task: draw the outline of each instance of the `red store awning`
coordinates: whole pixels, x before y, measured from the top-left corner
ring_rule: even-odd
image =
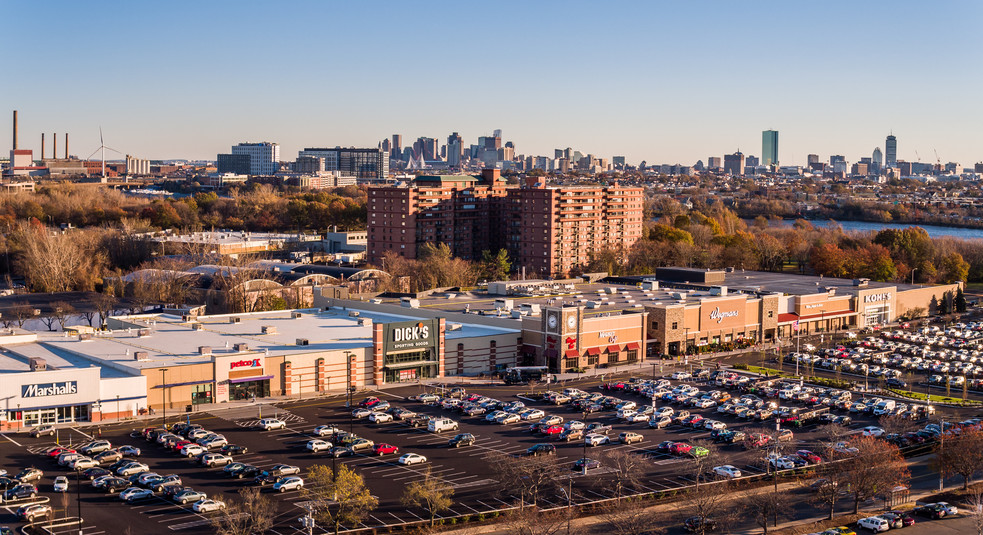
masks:
[[[616,345],[610,345],[606,348],[608,353],[613,353],[620,352],[620,346]]]
[[[564,354],[566,358],[579,358],[580,356],[579,352],[576,350],[566,350]]]
[[[640,349],[640,345],[636,342],[631,342],[626,345],[626,350],[638,350]]]
[[[599,356],[601,352],[599,348],[588,348],[587,350],[587,354],[593,356]]]

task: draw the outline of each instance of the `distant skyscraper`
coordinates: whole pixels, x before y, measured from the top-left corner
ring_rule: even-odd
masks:
[[[745,163],[745,156],[739,151],[733,154],[724,156],[724,171],[735,176],[743,175]]]
[[[722,158],[712,156],[708,158],[707,168],[711,170],[716,170],[722,168]]]
[[[231,148],[231,156],[236,156],[240,158],[233,158],[226,155],[219,155],[222,164],[218,172],[235,172],[228,169],[235,167],[239,170],[243,169],[244,156],[249,158],[249,170],[247,174],[263,176],[273,175],[279,168],[280,147],[277,143],[264,142],[260,143],[241,143]]]
[[[886,159],[886,167],[897,167],[897,141],[895,136],[889,135],[886,139],[885,151]]]
[[[883,161],[883,157],[882,152],[879,147],[875,147],[872,154],[872,171],[878,174],[882,166]]]
[[[403,150],[402,145],[402,136],[398,134],[394,134],[392,137],[392,146],[390,155],[391,159],[399,160],[402,159],[402,154]]]
[[[455,167],[460,166],[464,151],[463,143],[463,139],[457,132],[453,132],[447,139],[447,161],[450,166]]]
[[[813,164],[818,164],[820,160],[819,161],[819,156],[816,154],[809,154],[807,157],[807,166],[811,166]]]
[[[760,165],[760,159],[752,155],[747,155],[745,161],[745,166],[750,167],[756,167]]]
[[[564,150],[562,149],[554,149],[554,159],[559,159],[564,157]]]
[[[767,166],[774,164],[778,164],[778,131],[771,130],[767,130],[762,132],[762,155],[761,159],[763,164]]]

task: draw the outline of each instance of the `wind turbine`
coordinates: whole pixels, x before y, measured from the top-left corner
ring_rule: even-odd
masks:
[[[87,161],[97,152],[101,151],[102,168],[102,172],[101,176],[104,178],[106,177],[105,168],[105,150],[108,149],[119,154],[124,154],[119,151],[110,147],[105,146],[103,139],[103,135],[102,130],[100,125],[99,129],[100,133],[100,147],[95,150],[87,159]]]

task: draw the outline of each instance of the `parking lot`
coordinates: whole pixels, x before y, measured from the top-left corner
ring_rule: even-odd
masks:
[[[352,420],[344,397],[315,398],[271,405],[263,403],[190,415],[190,421],[225,436],[229,442],[248,447],[248,452],[234,456],[234,460],[266,469],[280,463],[306,468],[316,463],[331,466],[333,459],[324,452],[312,453],[304,448],[316,426],[330,424],[378,443],[394,444],[400,452],[426,455],[428,463],[404,467],[396,462],[398,455],[372,456],[361,454],[336,459],[359,472],[381,504],[360,527],[378,527],[420,522],[426,514],[399,504],[406,483],[420,479],[428,468],[455,489],[454,504],[444,517],[489,513],[512,507],[520,498],[508,492],[500,492],[496,472],[487,460],[493,453],[521,455],[532,445],[546,441],[556,445],[556,462],[564,467],[577,503],[613,498],[615,470],[603,464],[583,475],[572,466],[584,453],[583,440],[557,441],[528,432],[529,421],[508,425],[486,422],[484,415],[466,416],[442,407],[404,399],[423,392],[419,385],[356,394],[355,403],[370,395],[428,416],[447,416],[460,423],[460,432],[476,436],[475,445],[453,449],[446,445],[455,432],[433,433],[398,422],[374,424],[365,419]],[[674,424],[664,429],[650,429],[647,422],[627,423],[618,419],[612,409],[588,414],[586,423],[610,423],[612,443],[586,448],[588,457],[598,458],[596,453],[618,449],[642,456],[648,461],[640,492],[667,491],[694,483],[689,458],[655,450],[662,441],[686,442],[710,438],[710,430]],[[80,494],[84,534],[121,533],[120,525],[139,527],[138,533],[200,532],[207,529],[208,517],[158,496],[140,504],[130,505],[83,482]],[[249,481],[228,478],[221,467],[206,468],[133,434],[133,422],[104,426],[98,431],[115,446],[129,444],[143,449],[139,460],[161,475],[178,474],[186,485],[220,499],[231,499]],[[57,517],[77,515],[74,474],[38,453],[56,444],[52,437],[32,439],[21,433],[0,437],[1,466],[12,473],[33,465],[45,471],[38,488],[49,499]],[[518,401],[566,420],[583,420],[583,413],[566,405],[558,406],[524,394],[528,386],[485,385],[469,387],[468,391],[506,402]],[[279,506],[274,531],[280,535],[303,532],[297,519],[304,514],[303,499],[298,491],[272,495]],[[720,445],[726,463],[738,467],[745,476],[759,474],[765,470],[758,450],[745,450],[740,443]],[[734,431],[774,426],[774,420],[759,422],[716,412],[716,407],[684,407],[659,400],[657,406],[667,405],[722,422]],[[600,377],[592,377],[553,388],[574,387],[648,405],[652,401],[631,392],[600,389]],[[820,434],[813,425],[795,431],[786,453],[801,449],[820,450]],[[61,430],[57,442],[76,444],[90,440],[96,428]],[[703,394],[716,389],[740,397],[741,392],[687,380],[671,380],[672,387],[692,383]],[[263,432],[255,427],[261,418],[274,416],[286,422],[285,428]],[[69,493],[62,495],[51,491],[55,475],[70,475]],[[876,417],[857,413],[849,427],[855,432],[876,422]],[[644,440],[630,445],[617,443],[617,435],[624,431],[638,432]],[[15,525],[14,504],[0,509],[0,525]],[[541,506],[564,506],[567,499],[560,494],[541,497]],[[804,403],[775,399],[779,403],[806,409]],[[50,533],[67,533],[78,528],[67,526],[52,529]]]

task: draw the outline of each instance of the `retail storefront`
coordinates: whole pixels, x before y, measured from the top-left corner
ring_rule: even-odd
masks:
[[[3,374],[0,384],[0,429],[15,429],[46,424],[61,424],[77,422],[100,421],[108,418],[129,417],[146,407],[146,383],[142,376],[102,378],[98,367],[35,371]]]
[[[645,357],[643,350],[646,345],[646,323],[648,314],[644,312],[631,312],[619,314],[587,314],[585,307],[546,307],[540,316],[523,318],[522,352],[532,364],[548,366],[551,372],[555,373],[578,369],[605,368],[637,363]]]
[[[429,319],[424,320],[375,324],[373,334],[376,384],[419,381],[442,376],[444,323],[444,319]]]
[[[271,395],[270,381],[275,378],[266,368],[266,356],[261,353],[249,353],[230,356],[214,356],[214,374],[216,389],[214,398],[217,403],[267,397]]]

